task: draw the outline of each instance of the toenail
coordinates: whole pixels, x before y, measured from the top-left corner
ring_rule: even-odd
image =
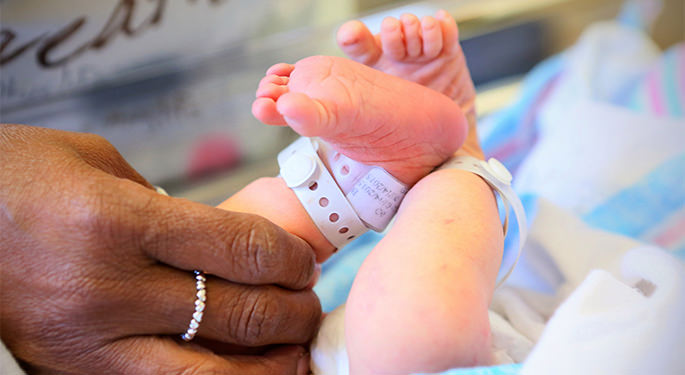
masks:
[[[401,18],[402,22],[406,24],[413,24],[417,21],[416,18],[411,16],[412,15],[404,14],[406,15],[402,15]]]
[[[394,31],[400,28],[400,24],[399,21],[393,18],[389,17],[388,17],[383,20],[383,21],[381,25],[382,29],[386,30],[387,31]]]

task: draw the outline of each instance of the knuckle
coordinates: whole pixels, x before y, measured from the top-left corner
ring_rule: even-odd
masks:
[[[105,222],[108,220],[103,207],[101,194],[91,186],[85,186],[80,190],[85,190],[72,195],[67,214],[67,224],[77,232],[89,238],[96,237],[100,232],[102,227],[106,225]]]
[[[306,286],[314,273],[315,255],[313,251],[304,251],[304,246],[297,246],[296,242],[288,239],[289,234],[266,219],[256,216],[250,222],[244,236],[245,240],[241,244],[237,250],[234,245],[235,264],[240,264],[247,270],[250,280],[264,282],[288,282],[287,286],[300,288]]]
[[[82,138],[80,141],[81,145],[95,151],[104,152],[110,152],[116,150],[114,146],[105,138],[97,134],[88,133],[79,134]]]
[[[314,271],[315,259],[315,253],[302,240],[298,243],[296,238],[266,219],[256,215],[245,214],[246,216],[235,217],[235,224],[230,232],[232,236],[228,251],[232,266],[240,270],[245,282],[253,283],[280,283],[288,287],[299,288],[305,287],[311,279]]]
[[[277,228],[269,221],[260,217],[255,216],[248,224],[247,230],[244,231],[243,240],[238,242],[237,250],[234,245],[235,263],[243,266],[248,272],[250,277],[261,282],[266,275],[271,275],[279,270],[282,265],[278,255],[279,250]]]
[[[95,179],[79,187],[75,193],[70,195],[70,201],[66,213],[65,223],[72,233],[82,240],[99,247],[113,245],[125,239],[131,238],[125,229],[135,221],[131,219],[130,210],[126,205],[131,203],[122,199],[121,187],[115,182]]]
[[[229,335],[235,339],[239,344],[251,346],[258,345],[265,343],[271,333],[273,327],[275,322],[274,317],[279,316],[278,311],[278,304],[269,294],[261,293],[256,289],[251,289],[242,293],[237,300],[227,322]]]

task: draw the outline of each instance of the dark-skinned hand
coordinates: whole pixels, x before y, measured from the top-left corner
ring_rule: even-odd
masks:
[[[311,287],[315,263],[313,250],[303,241],[258,216],[225,211],[189,201],[161,195],[125,161],[112,145],[99,136],[14,125],[0,125],[0,334],[4,344],[31,374],[239,374],[243,375],[300,374],[309,372],[305,344],[313,337],[320,321],[321,307]],[[193,312],[196,289],[192,271],[198,269],[207,273],[207,306],[195,341],[187,343],[177,339],[187,328]],[[231,354],[211,350],[203,341],[235,348],[266,348],[255,354]]]

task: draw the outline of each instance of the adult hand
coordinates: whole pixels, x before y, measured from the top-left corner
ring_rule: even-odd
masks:
[[[228,212],[192,202],[159,195],[102,137],[23,126],[0,125],[0,331],[3,342],[31,373],[112,374],[294,374],[309,371],[304,348],[299,345],[278,345],[260,355],[218,355],[199,345],[183,343],[176,338],[187,329],[193,310],[196,290],[192,269],[203,269],[207,275],[207,304],[197,338],[243,347],[265,347],[274,344],[305,344],[313,337],[322,313],[317,297],[307,286],[313,278],[315,261],[311,247],[266,220],[253,215]]]

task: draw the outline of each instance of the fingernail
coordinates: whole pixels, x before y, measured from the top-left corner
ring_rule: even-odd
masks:
[[[301,357],[298,362],[297,373],[299,375],[306,375],[310,374],[310,354],[307,352],[303,352]]]

